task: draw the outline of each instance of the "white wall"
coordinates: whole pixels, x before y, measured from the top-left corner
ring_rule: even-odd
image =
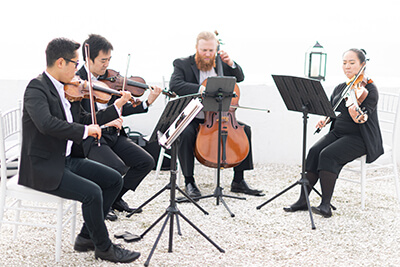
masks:
[[[243,106],[249,106],[269,109],[270,113],[259,111],[240,109],[236,111],[236,118],[240,121],[244,122],[252,127],[252,137],[254,158],[254,162],[259,163],[278,163],[301,164],[303,136],[303,114],[299,112],[288,111],[276,87],[264,85],[244,85],[240,85],[241,96],[239,104]],[[124,118],[125,122],[124,125],[129,126],[134,130],[142,132],[143,134],[150,135],[164,109],[165,103],[165,98],[162,94],[151,107],[149,113],[145,114],[139,114]],[[0,80],[0,91],[1,95],[0,104],[0,110],[7,110],[17,104],[18,99],[22,99],[24,91],[28,81],[6,80]],[[310,114],[307,126],[307,149],[321,137],[328,129],[324,129],[318,134],[314,135],[315,127],[316,122],[322,117]],[[397,88],[379,88],[380,91],[385,91],[398,92]],[[334,86],[323,85],[329,96]],[[396,153],[399,163],[400,161],[400,147]]]

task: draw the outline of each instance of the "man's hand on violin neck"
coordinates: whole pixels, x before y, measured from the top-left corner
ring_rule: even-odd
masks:
[[[149,105],[150,105],[155,101],[162,91],[162,89],[160,87],[156,86],[153,86],[149,87],[149,89],[150,93],[147,100]]]
[[[122,96],[115,101],[115,106],[116,104],[117,108],[121,109],[123,105],[127,103],[131,98],[131,93],[127,91],[120,91],[121,95]]]
[[[100,139],[101,137],[101,127],[100,129],[99,125],[95,124],[90,124],[92,125],[88,125],[88,136],[91,136],[95,138]]]

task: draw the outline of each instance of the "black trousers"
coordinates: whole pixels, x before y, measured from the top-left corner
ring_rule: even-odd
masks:
[[[107,250],[111,243],[106,226],[104,222],[104,218],[121,189],[123,183],[121,175],[116,171],[104,165],[88,159],[67,157],[63,176],[59,187],[55,190],[48,193],[64,198],[78,201],[82,203],[82,211],[84,222],[80,235],[87,238],[91,238],[94,244],[99,250],[103,251]]]
[[[198,128],[199,124],[204,122],[204,120],[195,118],[186,128],[180,135],[179,148],[178,155],[182,170],[184,176],[193,176],[194,170],[194,149],[197,136],[198,132]],[[253,168],[252,148],[251,141],[251,127],[243,123],[239,122],[239,124],[244,126],[244,130],[248,138],[249,142],[250,149],[248,155],[238,166],[234,167],[234,171],[241,171],[254,169]]]
[[[124,175],[124,183],[123,187],[135,191],[136,189],[144,178],[155,166],[155,162],[152,156],[146,151],[126,136],[116,132],[110,133],[103,133],[101,139],[106,141],[102,141],[100,146],[95,145],[91,147],[88,156],[88,158],[101,163],[118,171],[122,175]]]
[[[332,173],[339,174],[344,165],[367,153],[365,144],[361,136],[353,135],[340,135],[333,130],[324,136],[311,147],[307,156],[305,169],[310,172],[317,173],[320,171],[328,171]]]

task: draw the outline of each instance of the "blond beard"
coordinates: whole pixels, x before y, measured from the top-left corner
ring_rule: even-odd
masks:
[[[212,59],[207,61],[203,59],[205,58],[203,57],[197,53],[196,53],[195,57],[195,61],[197,66],[200,71],[208,71],[215,67],[215,54]]]

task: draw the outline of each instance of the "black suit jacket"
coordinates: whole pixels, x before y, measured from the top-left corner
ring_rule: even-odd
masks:
[[[22,122],[22,135],[23,133],[21,152],[21,158],[19,174],[19,184],[43,191],[48,191],[55,190],[59,186],[65,167],[65,156],[67,140],[71,140],[77,144],[81,144],[83,139],[84,129],[84,124],[91,124],[91,118],[90,114],[84,111],[79,102],[75,102],[71,103],[71,112],[73,116],[73,123],[68,123],[61,100],[57,91],[48,76],[44,73],[29,82],[24,95],[24,102]],[[97,120],[99,124],[103,124],[119,117],[114,107],[112,107],[97,113]]]
[[[186,58],[180,58],[173,61],[174,70],[171,77],[169,86],[171,90],[178,94],[180,96],[197,93],[200,85],[199,80],[200,72],[195,62],[195,56],[193,55]],[[244,80],[244,75],[242,70],[240,66],[235,62],[237,68],[232,68],[228,65],[222,61],[224,76],[235,76],[238,83]]]

